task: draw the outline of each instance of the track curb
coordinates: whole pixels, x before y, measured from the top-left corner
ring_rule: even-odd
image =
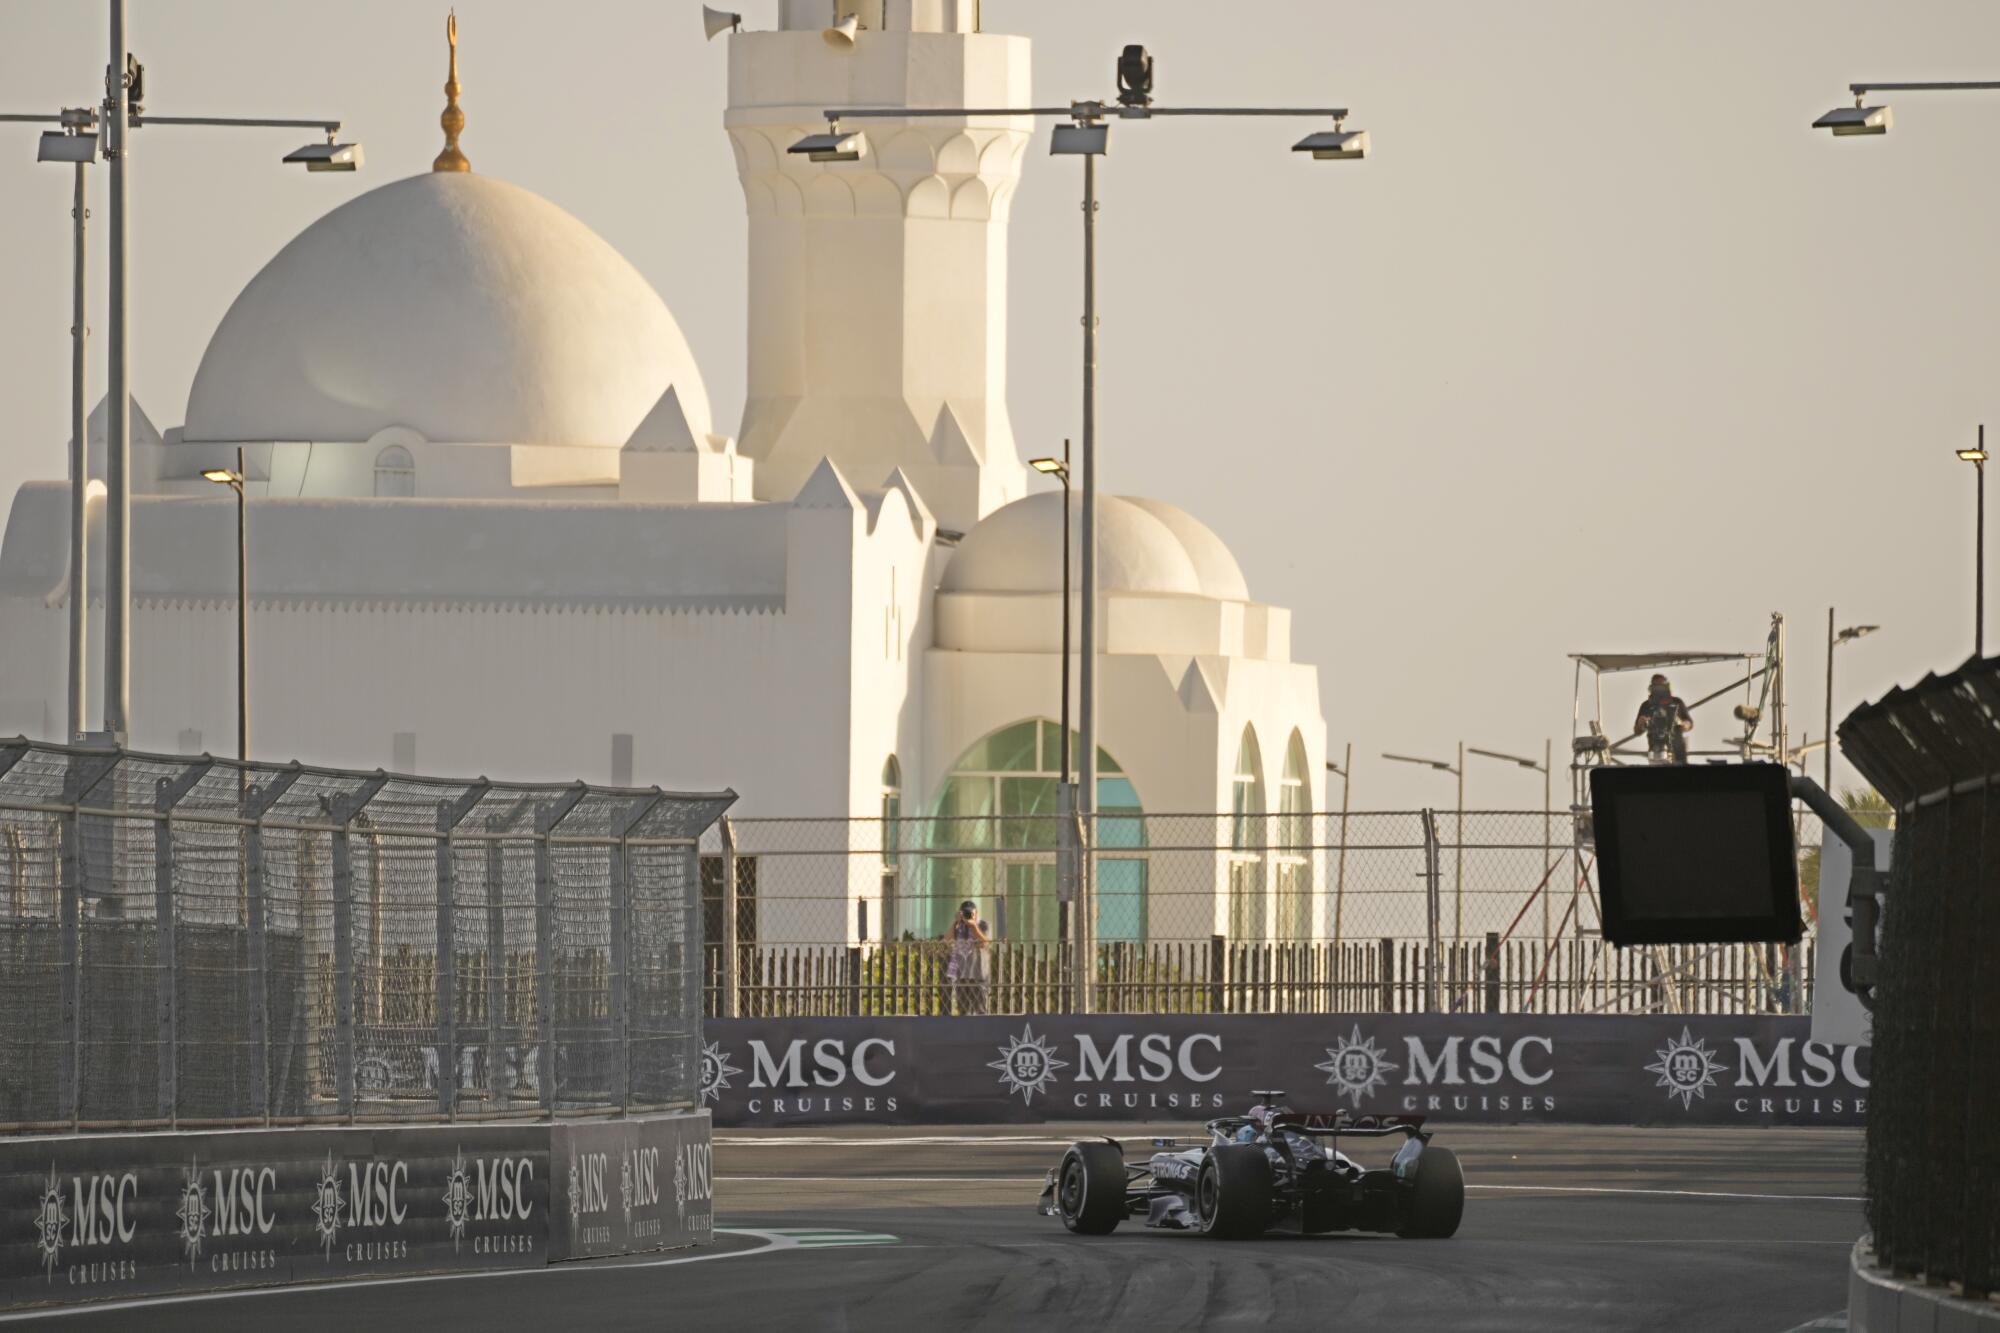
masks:
[[[1855,1243],[1851,1256],[1848,1329],[1852,1333],[1993,1333],[2000,1328],[2000,1303],[1990,1299],[1972,1300],[1951,1294],[1948,1289],[1897,1276],[1877,1266],[1870,1237],[1864,1236]]]

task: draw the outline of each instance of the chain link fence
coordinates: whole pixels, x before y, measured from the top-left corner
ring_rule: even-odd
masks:
[[[1565,813],[1416,811],[1388,813],[1245,815],[1101,815],[1095,820],[1036,815],[841,820],[726,819],[706,837],[701,867],[708,1013],[720,1016],[924,1015],[969,1012],[1470,1012],[1750,1014],[1804,1012],[1812,983],[1810,950],[1747,945],[1610,950],[1598,935],[1594,860]],[[975,903],[991,942],[979,949],[947,939],[962,902]],[[1095,920],[1095,939],[1078,940],[1078,921]],[[1096,910],[1081,916],[1075,900],[1088,894]]]
[[[698,1097],[700,993],[698,841],[734,796],[455,781],[0,741],[0,1069],[0,1129],[156,1124],[195,1126],[350,1119],[535,1115],[692,1106]]]

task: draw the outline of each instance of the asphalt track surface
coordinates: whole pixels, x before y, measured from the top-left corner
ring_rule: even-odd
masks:
[[[1044,1172],[1069,1138],[1113,1131],[1128,1139],[1192,1131],[1186,1124],[1139,1127],[884,1128],[717,1132],[718,1247],[639,1260],[568,1264],[516,1275],[369,1282],[129,1305],[20,1322],[0,1319],[0,1331],[41,1326],[77,1333],[135,1329],[369,1333],[415,1330],[885,1329],[916,1333],[939,1329],[1757,1330],[1841,1327],[1849,1249],[1862,1230],[1860,1131],[1563,1127],[1441,1127],[1438,1140],[1458,1150],[1470,1185],[1464,1224],[1454,1240],[1419,1242],[1353,1235],[1224,1243],[1125,1224],[1111,1238],[1077,1238],[1031,1209]]]

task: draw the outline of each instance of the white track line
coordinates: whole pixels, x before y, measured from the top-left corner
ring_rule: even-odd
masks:
[[[913,1136],[878,1138],[854,1138],[826,1136],[772,1137],[730,1136],[718,1135],[714,1139],[715,1146],[794,1147],[825,1147],[914,1146],[937,1145],[949,1146],[993,1143],[1067,1147],[1078,1140],[1072,1138],[1053,1138],[1033,1136]]]
[[[1466,1189],[1516,1192],[1598,1194],[1667,1197],[1689,1197],[1767,1201],[1809,1201],[1864,1202],[1862,1196],[1815,1195],[1661,1189],[1467,1183]],[[1039,1185],[1045,1183],[1043,1178],[939,1175],[911,1176],[853,1175],[840,1176],[760,1175],[752,1176],[717,1176],[717,1183],[882,1184],[994,1184]]]
[[[754,1236],[766,1243],[748,1249],[706,1254],[678,1254],[657,1259],[607,1264],[568,1262],[546,1264],[538,1268],[496,1269],[457,1273],[420,1274],[239,1288],[203,1293],[171,1294],[112,1301],[101,1301],[0,1313],[0,1324],[89,1316],[115,1312],[140,1311],[228,1299],[279,1297],[293,1294],[494,1278],[514,1278],[562,1273],[600,1273],[613,1268],[652,1268],[727,1259],[794,1249],[827,1248],[801,1245],[795,1237],[781,1232],[740,1228],[716,1228],[716,1235]]]
[[[1571,1187],[1548,1185],[1466,1184],[1467,1189],[1506,1191],[1714,1198],[1752,1200],[1865,1202],[1862,1196],[1812,1195],[1605,1187]]]

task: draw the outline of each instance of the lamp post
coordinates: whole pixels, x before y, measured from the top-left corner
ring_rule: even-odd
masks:
[[[1835,652],[1837,648],[1874,632],[1881,627],[1874,625],[1852,626],[1836,631],[1835,610],[1828,608],[1827,671],[1825,712],[1823,788],[1830,793],[1834,790],[1832,770],[1834,749],[1833,714]]]
[[[1456,779],[1454,898],[1454,947],[1463,945],[1462,869],[1464,796],[1464,757],[1467,747],[1460,741],[1458,748],[1458,761],[1456,765],[1443,761],[1386,753],[1382,755],[1384,759],[1423,766],[1453,775]]]
[[[1538,771],[1544,776],[1543,829],[1544,870],[1541,887],[1543,952],[1545,959],[1552,944],[1549,882],[1553,868],[1552,819],[1552,740],[1545,740],[1545,753],[1540,763],[1528,758],[1474,747],[1468,749],[1468,753],[1513,764],[1528,771]]]
[[[1340,816],[1340,831],[1337,855],[1336,888],[1332,935],[1336,954],[1342,938],[1344,895],[1344,871],[1347,846],[1349,805],[1352,764],[1352,742],[1345,745],[1343,761],[1339,766],[1328,760],[1325,766],[1328,771],[1341,777],[1343,791]]]
[[[76,136],[90,130],[109,167],[106,473],[105,628],[102,732],[110,742],[122,745],[130,734],[130,515],[129,202],[128,160],[131,154],[131,129],[154,125],[317,129],[326,132],[326,142],[310,144],[283,158],[312,172],[357,170],[364,158],[360,144],[336,142],[340,121],[213,117],[148,116],[143,112],[144,70],[127,48],[125,0],[109,0],[109,49],[103,104],[96,110],[65,111],[56,115],[0,114],[0,122],[56,123]],[[82,578],[87,551],[72,536],[71,587],[88,589]],[[72,400],[81,395],[81,356],[73,371]],[[72,658],[82,657],[81,633],[71,626]],[[73,685],[83,669],[72,659],[69,675]],[[72,529],[82,502],[72,496]],[[81,703],[72,703],[72,720],[82,715]],[[78,489],[87,484],[87,476],[79,471]],[[51,137],[43,135],[45,161]],[[80,294],[82,265],[79,261],[77,283]]]
[[[201,474],[208,481],[229,487],[235,492],[237,540],[237,693],[239,782],[247,784],[248,764],[247,738],[248,722],[247,665],[247,527],[244,448],[238,445],[236,470],[208,469]]]
[[[995,108],[878,107],[823,110],[828,131],[804,136],[787,150],[824,164],[857,161],[868,152],[864,135],[841,129],[842,120],[1061,118],[1071,123],[1054,127],[1051,154],[1084,157],[1083,390],[1081,433],[1081,488],[1080,579],[1083,589],[1079,662],[1077,810],[1087,823],[1094,809],[1097,736],[1096,643],[1098,606],[1096,524],[1096,160],[1108,150],[1108,119],[1145,120],[1166,117],[1283,117],[1332,118],[1335,129],[1308,135],[1292,147],[1319,160],[1353,160],[1365,157],[1370,143],[1367,131],[1346,131],[1347,108],[1161,107],[1152,105],[1153,63],[1142,46],[1126,46],[1117,63],[1118,104],[1095,100],[1074,101],[1066,106]],[[1094,834],[1082,849],[1078,920],[1081,958],[1094,958]],[[1079,1011],[1088,1012],[1094,1007],[1088,975],[1082,981]]]
[[[1984,595],[1984,538],[1985,530],[1984,507],[1984,465],[1988,457],[1984,447],[1984,428],[1981,424],[1976,448],[1956,450],[1957,457],[1974,465],[1976,472],[1975,606],[1975,657],[1983,658]]]
[[[1071,534],[1070,440],[1065,439],[1063,458],[1044,457],[1031,460],[1029,465],[1042,474],[1057,476],[1063,487],[1062,583],[1060,653],[1060,776],[1058,794],[1059,836],[1059,895],[1065,910],[1074,915],[1075,894],[1075,792],[1071,785],[1071,727],[1070,704],[1071,600],[1070,556]]]

